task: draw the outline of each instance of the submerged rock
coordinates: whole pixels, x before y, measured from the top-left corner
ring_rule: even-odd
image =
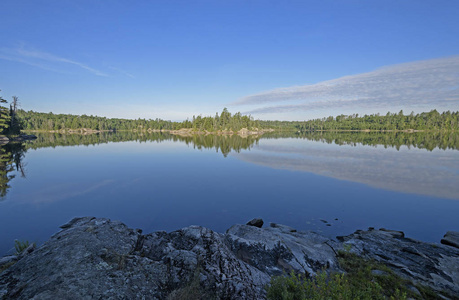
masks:
[[[436,290],[445,289],[454,294],[459,294],[459,249],[448,246],[423,243],[403,237],[400,233],[380,230],[362,231],[341,238],[342,242],[331,240],[313,232],[299,232],[288,226],[271,223],[270,227],[262,228],[246,225],[234,225],[224,235],[199,226],[192,226],[168,233],[161,231],[143,235],[141,230],[130,229],[121,222],[89,217],[74,219],[62,226],[62,230],[53,236],[43,245],[25,255],[6,257],[0,260],[4,264],[14,264],[0,274],[0,299],[165,299],[171,296],[184,295],[198,292],[202,298],[229,299],[265,299],[266,292],[264,288],[272,276],[291,271],[312,275],[321,270],[340,271],[336,253],[347,244],[352,246],[350,251],[384,263],[401,275],[428,286]]]

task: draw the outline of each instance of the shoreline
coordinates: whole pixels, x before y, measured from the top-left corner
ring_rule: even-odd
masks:
[[[193,279],[203,291],[225,299],[265,299],[267,286],[271,277],[293,272],[310,277],[326,270],[327,274],[344,272],[339,261],[342,252],[373,260],[386,266],[395,274],[411,282],[412,290],[418,293],[421,286],[425,286],[437,293],[459,294],[459,232],[448,232],[455,246],[422,242],[405,237],[403,232],[385,229],[358,230],[352,234],[340,237],[336,241],[310,231],[298,231],[288,226],[274,223],[264,227],[261,219],[250,220],[246,225],[238,224],[232,226],[224,233],[218,233],[200,226],[191,226],[170,232],[160,231],[144,234],[141,229],[132,229],[120,222],[102,218],[84,217],[76,218],[61,226],[61,230],[36,249],[30,246],[16,258],[2,257],[0,262],[9,259],[12,264],[0,273],[0,298],[33,298],[99,297],[105,298],[114,297],[164,299],[173,293],[184,290]],[[375,270],[379,275],[385,271]]]
[[[243,137],[253,135],[261,135],[265,133],[272,132],[276,131],[272,129],[251,130],[244,128],[238,131],[227,130],[211,131],[196,131],[192,129],[187,129],[183,128],[178,130],[161,129],[161,130],[152,129],[144,130],[94,130],[83,128],[82,129],[68,130],[31,130],[27,130],[27,132],[32,133],[48,133],[71,134],[81,134],[83,135],[96,134],[104,132],[133,132],[154,133],[152,132],[161,133],[167,133],[175,135],[185,136],[202,135],[238,135]]]
[[[0,145],[4,145],[9,143],[12,142],[23,142],[37,139],[38,138],[34,135],[22,134],[15,136],[9,136],[11,137],[5,136],[0,136]]]

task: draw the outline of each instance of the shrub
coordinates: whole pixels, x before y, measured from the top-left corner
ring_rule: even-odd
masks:
[[[313,299],[338,299],[342,300],[353,299],[386,299],[383,295],[381,286],[375,282],[365,282],[365,288],[356,288],[349,280],[348,275],[336,273],[329,275],[324,271],[318,273],[315,278],[306,278],[303,276],[292,273],[288,276],[283,276],[273,277],[267,289],[267,298],[274,300],[290,300]],[[404,299],[403,297],[398,299]]]
[[[21,254],[24,250],[30,246],[31,244],[28,240],[24,241],[15,240],[14,245],[16,253],[16,255],[17,255]],[[33,244],[35,243],[31,243]]]

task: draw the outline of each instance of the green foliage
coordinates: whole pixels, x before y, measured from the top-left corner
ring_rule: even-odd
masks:
[[[10,116],[9,125],[7,132],[7,135],[18,135],[20,134],[22,129],[22,125],[20,121],[17,116],[17,112],[19,104],[19,100],[17,96],[13,96],[12,98],[13,98],[11,105],[10,103],[9,116]]]
[[[14,245],[17,256],[18,255],[20,254],[32,244],[35,244],[28,241],[23,241],[15,240]]]
[[[277,300],[326,299],[405,299],[409,298],[416,299],[442,299],[442,297],[434,292],[429,288],[424,286],[416,285],[411,282],[396,275],[391,269],[384,265],[373,260],[368,260],[358,256],[349,252],[350,248],[348,251],[341,251],[338,253],[339,265],[346,273],[343,274],[337,273],[328,274],[324,271],[318,273],[316,277],[312,278],[306,278],[305,276],[292,273],[288,275],[273,277],[267,288],[267,298],[273,300]],[[455,298],[445,293],[444,296]],[[413,291],[414,287],[419,293]],[[373,271],[378,269],[378,273]]]
[[[18,110],[17,115],[24,130],[63,131],[82,129],[119,131],[118,130],[141,131],[191,129],[194,131],[204,132],[225,131],[238,131],[244,127],[250,130],[259,129],[260,127],[259,121],[254,119],[250,116],[243,115],[239,112],[233,115],[225,108],[220,115],[216,114],[215,117],[211,117],[193,116],[192,121],[186,120],[182,122],[178,122],[166,121],[158,118],[154,120],[138,119],[134,120],[128,119],[107,118],[103,117],[82,115],[81,116],[65,114],[42,113],[30,111]]]
[[[324,271],[317,274],[316,278],[310,279],[292,273],[288,276],[273,277],[267,291],[267,299],[278,300],[322,299],[386,299],[383,293],[382,287],[376,282],[372,282],[365,280],[361,287],[357,288],[349,281],[349,277],[344,274],[333,274],[329,275]],[[406,297],[401,296],[396,299],[406,299]]]
[[[9,112],[8,108],[2,105],[3,104],[8,102],[0,96],[0,133],[7,133],[5,132],[9,125],[10,118],[9,116]]]
[[[386,115],[382,116],[378,114],[366,115],[359,117],[358,114],[350,115],[340,115],[336,117],[331,116],[327,118],[318,119],[302,122],[293,122],[294,128],[299,131],[321,131],[325,130],[329,131],[338,130],[371,130],[382,131],[422,130],[445,131],[455,131],[459,130],[459,111],[453,112],[447,111],[440,114],[438,111],[434,110],[414,115],[413,111],[410,115],[403,115],[403,110],[397,114],[388,112]]]
[[[21,126],[24,130],[65,131],[85,128],[93,130],[132,130],[137,131],[190,129],[196,132],[238,131],[244,128],[251,130],[266,128],[274,128],[280,130],[310,131],[365,130],[387,131],[416,130],[455,131],[459,130],[459,112],[446,112],[440,113],[435,110],[415,115],[412,113],[406,116],[401,112],[397,114],[387,113],[384,117],[378,114],[358,116],[358,114],[316,119],[302,122],[298,121],[267,121],[255,120],[249,115],[243,115],[239,112],[232,115],[225,107],[220,114],[216,113],[215,116],[193,116],[191,120],[186,120],[182,122],[175,122],[159,119],[138,119],[134,120],[128,119],[108,118],[95,116],[45,113],[17,110],[16,114]]]

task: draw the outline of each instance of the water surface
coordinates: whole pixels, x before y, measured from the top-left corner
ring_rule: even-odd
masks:
[[[414,134],[274,134],[248,138],[212,136],[198,136],[182,137],[163,134],[106,133],[88,136],[48,134],[31,143],[4,146],[1,182],[3,196],[0,201],[0,253],[10,252],[15,239],[43,242],[58,230],[58,226],[77,216],[95,216],[120,220],[132,227],[141,228],[146,232],[161,230],[169,231],[195,224],[223,232],[235,223],[244,223],[255,217],[261,217],[266,221],[286,224],[301,230],[313,230],[332,237],[371,227],[403,230],[409,237],[438,243],[447,230],[459,230],[459,154],[456,135]]]

